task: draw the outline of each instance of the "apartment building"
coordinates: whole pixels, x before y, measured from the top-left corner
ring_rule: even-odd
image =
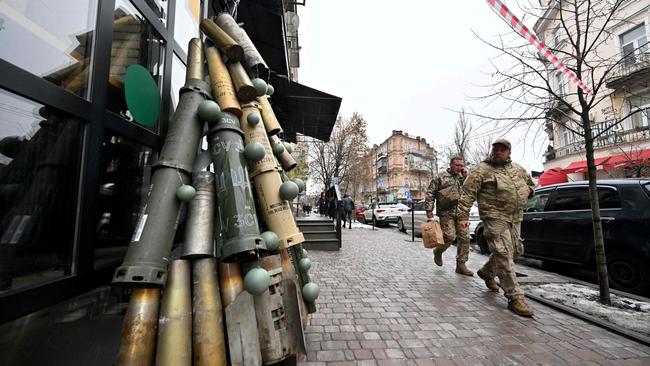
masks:
[[[647,41],[650,30],[650,0],[625,1],[612,17],[613,21],[605,29],[606,39],[598,44],[593,54],[605,60],[592,78],[596,80],[607,72],[605,88],[600,89],[597,96],[604,98],[592,111],[593,133],[603,133],[594,141],[597,175],[599,179],[626,177],[650,176],[650,85],[650,55]],[[568,179],[577,180],[586,179],[586,167],[584,139],[570,130],[580,128],[567,120],[571,115],[569,109],[557,100],[552,100],[548,103],[546,130],[550,143],[545,154],[544,171],[555,169],[568,175]],[[560,55],[571,47],[566,31],[559,21],[558,1],[540,1],[546,10],[535,25],[535,31],[550,48]],[[577,99],[574,92],[570,93],[564,77],[549,64],[547,69],[553,90],[570,103],[577,106]],[[612,2],[602,1],[596,5],[606,13]],[[624,119],[629,113],[638,112]],[[593,29],[600,29],[596,24]],[[585,73],[586,79],[591,76]]]

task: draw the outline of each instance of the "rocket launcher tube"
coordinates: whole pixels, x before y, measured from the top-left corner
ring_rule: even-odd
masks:
[[[117,357],[117,366],[129,366],[152,365],[154,360],[156,341],[156,332],[158,321],[159,306],[160,298],[160,289],[156,288],[135,288],[132,292],[127,312],[122,326],[121,341],[120,348]]]
[[[156,365],[165,366],[192,366],[192,312],[190,278],[190,262],[186,260],[175,260],[170,265],[169,274],[161,302],[158,326],[158,337],[156,351]]]
[[[224,63],[218,50],[214,47],[207,47],[205,51],[210,78],[213,96],[220,107],[222,111],[233,113],[239,117],[242,114],[240,105],[228,69]]]
[[[188,209],[188,217],[186,225],[185,236],[182,248],[181,258],[190,258],[215,257],[214,226],[216,199],[215,195],[214,174],[208,171],[200,171],[192,173],[192,182],[193,186],[196,190],[196,194],[193,199],[189,202]]]
[[[304,242],[304,236],[298,229],[288,202],[280,197],[280,188],[282,181],[276,161],[273,155],[269,141],[263,126],[259,123],[252,125],[246,121],[249,113],[259,113],[257,103],[242,105],[243,114],[241,120],[241,126],[244,132],[245,143],[259,142],[263,145],[266,153],[264,158],[256,163],[248,164],[248,169],[255,188],[262,216],[268,229],[272,231],[279,237],[281,249]]]
[[[251,78],[256,78],[258,77],[268,82],[270,73],[267,65],[243,28],[241,28],[230,14],[224,12],[215,17],[215,22],[242,47],[244,52],[243,63]]]
[[[204,19],[200,24],[201,31],[216,44],[220,51],[224,53],[228,58],[229,61],[238,62],[243,59],[243,48],[222,29],[210,19]]]
[[[221,251],[221,260],[228,262],[234,262],[249,261],[257,258],[259,250],[267,250],[264,242],[260,235],[256,212],[245,160],[243,154],[244,146],[239,121],[236,116],[228,113],[222,113],[222,117],[216,122],[210,122],[208,136],[209,149],[213,159],[219,215],[224,236]]]
[[[158,160],[154,166],[152,182],[144,211],[140,217],[122,265],[116,269],[113,279],[113,284],[143,287],[163,286],[166,280],[168,263],[174,236],[176,231],[181,203],[175,194],[180,185],[189,183],[193,164],[198,150],[203,124],[197,114],[199,104],[210,97],[210,88],[203,80],[203,54],[200,48],[201,42],[193,38],[189,44],[187,78],[185,85],[180,91],[179,104],[169,123],[169,128]]]
[[[261,106],[261,113],[264,125],[266,131],[269,136],[273,135],[277,135],[283,131],[279,122],[276,116],[273,111],[272,107],[268,99],[268,95],[258,97],[258,101]]]
[[[273,149],[275,145],[283,145],[282,153],[276,155],[277,160],[285,172],[290,171],[295,168],[297,164],[295,160],[291,154],[287,150],[284,146],[280,138],[275,135],[270,135],[269,139]]]

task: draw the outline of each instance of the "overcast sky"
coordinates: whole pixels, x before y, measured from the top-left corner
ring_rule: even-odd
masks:
[[[424,137],[437,148],[453,142],[453,132],[458,116],[453,110],[468,109],[496,115],[503,111],[504,105],[487,105],[468,97],[486,94],[488,90],[477,85],[489,83],[489,59],[497,54],[477,39],[472,30],[488,38],[510,31],[508,27],[490,8],[484,0],[445,1],[407,0],[396,3],[372,0],[306,0],[306,6],[299,6],[298,13],[300,18],[299,37],[301,47],[300,58],[299,81],[303,84],[343,98],[340,114],[349,118],[353,112],[360,112],[368,123],[368,135],[371,143],[380,143],[390,136],[392,130],[402,130],[412,135]],[[522,130],[506,134],[513,144],[513,160],[525,166],[529,170],[542,170],[542,152],[549,141],[525,138]],[[504,132],[496,130],[493,125],[477,126],[479,133],[494,131],[494,139],[503,137]]]

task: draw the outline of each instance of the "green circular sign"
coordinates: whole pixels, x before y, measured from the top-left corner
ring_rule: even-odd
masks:
[[[126,102],[129,110],[135,121],[140,124],[146,126],[152,126],[156,124],[160,112],[161,100],[158,86],[149,71],[144,67],[140,65],[132,65],[127,68],[125,77],[124,88]]]

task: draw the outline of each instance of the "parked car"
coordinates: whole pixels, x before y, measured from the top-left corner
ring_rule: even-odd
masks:
[[[588,183],[583,181],[552,185],[537,189],[525,208],[521,232],[524,242],[525,256],[552,262],[565,263],[595,270],[595,255],[590,204],[588,194]],[[620,180],[602,180],[598,182],[598,190],[608,271],[610,282],[613,287],[623,291],[641,294],[650,290],[650,192],[650,180],[638,179],[622,179]],[[476,229],[477,242],[482,252],[489,253],[483,230],[480,224]]]
[[[371,223],[374,221],[376,226],[383,226],[389,223],[396,223],[400,214],[408,210],[408,206],[401,203],[387,202],[381,202],[379,203],[373,203],[369,208],[364,211],[363,222],[366,223]]]
[[[422,223],[426,222],[425,202],[419,202],[414,204],[414,213],[412,214],[410,209],[400,215],[397,222],[398,229],[403,232],[410,232],[412,226],[412,222],[414,222],[413,229],[414,227],[415,236],[421,237],[421,229],[420,227]],[[475,228],[480,221],[478,213],[478,209],[475,204],[471,209],[469,218],[470,224],[469,233],[470,231],[470,239],[473,239]],[[434,216],[435,214],[435,208],[434,210]]]
[[[367,205],[363,205],[363,204],[356,207],[354,213],[354,217],[357,221],[362,222],[364,212],[368,207]]]

